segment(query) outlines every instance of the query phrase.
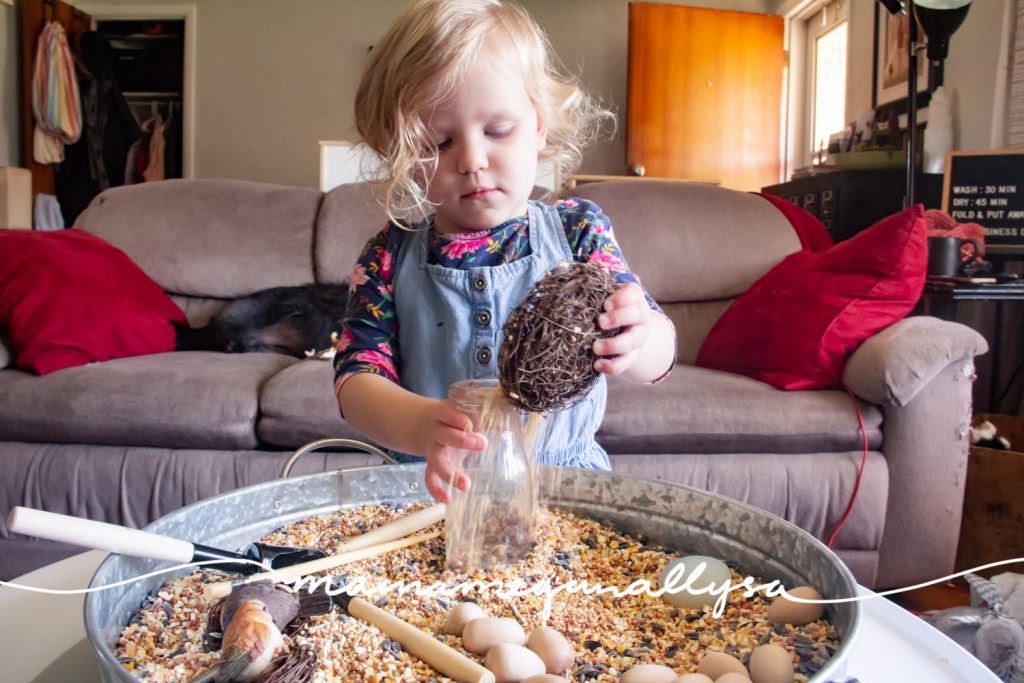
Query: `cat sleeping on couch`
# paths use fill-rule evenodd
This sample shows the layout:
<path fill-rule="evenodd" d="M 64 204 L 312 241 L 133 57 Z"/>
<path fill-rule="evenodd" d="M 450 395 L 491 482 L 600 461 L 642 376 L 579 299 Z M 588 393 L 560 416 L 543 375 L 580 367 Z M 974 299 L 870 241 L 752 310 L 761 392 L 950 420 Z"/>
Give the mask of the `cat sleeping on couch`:
<path fill-rule="evenodd" d="M 340 322 L 345 316 L 348 294 L 348 283 L 336 284 L 312 284 L 269 288 L 232 301 L 203 327 L 195 328 L 176 323 L 176 351 L 208 350 L 232 353 L 259 352 L 277 352 L 301 358 L 312 356 L 327 358 L 333 357 L 334 345 L 333 333 L 340 329 Z"/>

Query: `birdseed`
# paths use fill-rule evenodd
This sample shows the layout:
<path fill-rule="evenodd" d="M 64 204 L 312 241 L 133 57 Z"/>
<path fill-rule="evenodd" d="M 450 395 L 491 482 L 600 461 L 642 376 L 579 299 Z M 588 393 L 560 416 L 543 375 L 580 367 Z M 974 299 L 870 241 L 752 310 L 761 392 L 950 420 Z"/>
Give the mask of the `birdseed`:
<path fill-rule="evenodd" d="M 681 674 L 693 672 L 706 652 L 729 652 L 746 663 L 754 647 L 770 642 L 784 647 L 793 659 L 796 683 L 804 683 L 829 660 L 840 644 L 836 630 L 825 618 L 804 626 L 772 625 L 764 619 L 768 603 L 758 594 L 746 599 L 742 591 L 732 592 L 723 615 L 715 618 L 710 607 L 684 610 L 647 594 L 620 597 L 579 592 L 556 594 L 546 623 L 543 618 L 545 597 L 538 595 L 507 596 L 475 589 L 464 595 L 436 597 L 412 592 L 367 598 L 482 664 L 483 658 L 463 650 L 460 638 L 441 631 L 451 605 L 460 600 L 474 600 L 490 616 L 515 618 L 527 633 L 545 624 L 561 633 L 575 649 L 575 663 L 566 675 L 571 681 L 616 681 L 628 668 L 640 664 L 664 664 Z M 644 578 L 656 589 L 659 572 L 678 555 L 600 523 L 558 510 L 540 510 L 535 525 L 535 546 L 524 559 L 513 565 L 470 576 L 445 569 L 444 537 L 344 566 L 327 573 L 352 581 L 361 578 L 372 586 L 382 579 L 453 587 L 475 579 L 484 582 L 522 580 L 531 585 L 545 580 L 555 587 L 573 579 L 622 588 Z M 210 610 L 217 604 L 204 598 L 204 585 L 226 578 L 216 571 L 200 570 L 166 584 L 147 598 L 121 633 L 115 654 L 124 667 L 149 683 L 182 683 L 219 661 L 219 653 L 208 649 L 217 639 L 207 637 Z M 376 628 L 337 609 L 332 614 L 310 618 L 285 633 L 286 648 L 309 645 L 318 655 L 314 682 L 450 682 Z M 288 525 L 260 540 L 270 543 L 332 550 L 335 545 L 420 508 L 375 505 L 314 517 Z M 443 531 L 443 522 L 423 531 Z M 745 578 L 733 571 L 734 585 Z"/>

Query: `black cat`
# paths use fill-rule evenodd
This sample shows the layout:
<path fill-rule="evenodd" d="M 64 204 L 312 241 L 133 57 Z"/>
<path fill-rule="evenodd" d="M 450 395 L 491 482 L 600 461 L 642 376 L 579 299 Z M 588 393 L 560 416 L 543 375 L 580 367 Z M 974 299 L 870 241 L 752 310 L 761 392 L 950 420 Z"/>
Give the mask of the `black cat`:
<path fill-rule="evenodd" d="M 348 294 L 348 284 L 312 284 L 297 286 L 269 288 L 231 302 L 204 327 L 194 328 L 176 323 L 176 351 L 209 350 L 233 353 L 254 352 L 276 352 L 302 358 L 313 352 L 319 355 L 334 348 L 331 333 L 340 329 L 340 322 L 345 316 Z"/>

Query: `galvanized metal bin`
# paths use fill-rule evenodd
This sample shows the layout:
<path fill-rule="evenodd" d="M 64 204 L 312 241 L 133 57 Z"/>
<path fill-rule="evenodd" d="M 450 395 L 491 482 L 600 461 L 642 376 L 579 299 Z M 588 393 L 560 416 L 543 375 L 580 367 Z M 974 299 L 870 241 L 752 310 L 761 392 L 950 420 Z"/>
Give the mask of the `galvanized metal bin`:
<path fill-rule="evenodd" d="M 572 468 L 541 467 L 541 496 L 547 505 L 607 523 L 625 532 L 642 534 L 655 542 L 690 553 L 720 557 L 743 575 L 753 575 L 768 581 L 779 579 L 787 588 L 805 584 L 817 587 L 826 598 L 844 598 L 856 595 L 855 580 L 840 559 L 812 536 L 784 520 L 752 506 L 686 486 L 634 478 L 607 472 Z M 424 465 L 381 465 L 280 480 L 238 490 L 187 506 L 145 527 L 148 531 L 225 548 L 239 547 L 293 521 L 346 508 L 375 504 L 426 502 L 430 498 L 423 485 Z M 149 593 L 176 575 L 168 573 L 131 580 L 172 564 L 112 554 L 100 565 L 89 586 L 105 586 L 125 581 L 125 585 L 88 594 L 85 604 L 86 631 L 99 660 L 102 679 L 107 683 L 140 681 L 117 662 L 113 652 L 121 630 Z M 829 605 L 825 614 L 838 630 L 842 645 L 834 657 L 810 680 L 816 683 L 844 680 L 845 661 L 860 628 L 860 602 Z"/>

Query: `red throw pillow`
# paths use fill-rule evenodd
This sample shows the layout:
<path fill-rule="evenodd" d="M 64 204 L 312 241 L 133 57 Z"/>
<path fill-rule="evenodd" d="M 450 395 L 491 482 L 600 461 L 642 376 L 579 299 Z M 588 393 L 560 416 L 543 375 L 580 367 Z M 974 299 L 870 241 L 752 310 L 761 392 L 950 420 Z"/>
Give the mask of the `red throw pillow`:
<path fill-rule="evenodd" d="M 852 238 L 820 253 L 804 250 L 791 255 L 757 281 L 731 305 L 708 334 L 698 354 L 696 365 L 748 376 L 784 390 L 826 389 L 840 386 L 846 359 L 864 340 L 909 314 L 918 300 L 924 285 L 927 261 L 926 230 L 923 207 L 916 206 L 882 220 Z"/>
<path fill-rule="evenodd" d="M 185 322 L 185 316 L 156 283 L 150 278 L 124 253 L 97 237 L 77 229 L 49 232 L 0 230 L 0 326 L 7 329 L 17 367 L 43 374 L 68 367 L 115 358 L 171 351 L 175 345 L 175 331 L 170 321 Z"/>
<path fill-rule="evenodd" d="M 783 198 L 762 193 L 755 193 L 771 203 L 785 216 L 792 226 L 800 239 L 802 248 L 814 252 L 823 251 L 834 246 L 834 242 L 820 221 L 814 216 L 804 209 Z"/>

